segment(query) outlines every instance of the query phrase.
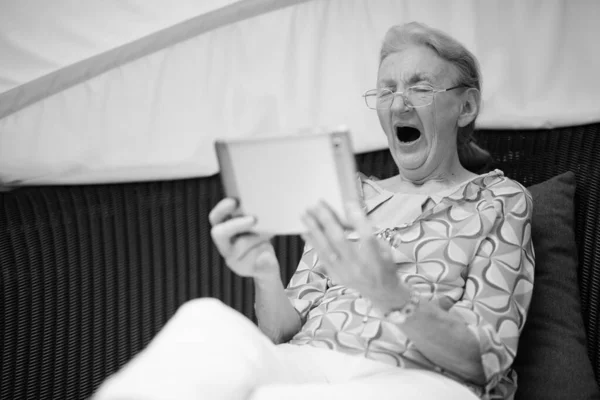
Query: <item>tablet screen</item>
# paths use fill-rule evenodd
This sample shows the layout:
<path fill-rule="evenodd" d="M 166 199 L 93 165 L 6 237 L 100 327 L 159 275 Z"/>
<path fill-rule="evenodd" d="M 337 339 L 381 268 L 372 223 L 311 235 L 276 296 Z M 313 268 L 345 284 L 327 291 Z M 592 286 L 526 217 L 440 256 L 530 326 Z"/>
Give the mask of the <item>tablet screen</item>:
<path fill-rule="evenodd" d="M 358 186 L 353 152 L 349 132 L 332 132 L 324 134 L 219 141 L 215 143 L 221 171 L 221 177 L 227 197 L 238 197 L 243 214 L 256 216 L 258 220 L 256 231 L 273 234 L 296 234 L 305 230 L 300 218 L 307 208 L 313 206 L 323 199 L 331 206 L 341 219 L 345 220 L 345 203 L 358 199 Z"/>

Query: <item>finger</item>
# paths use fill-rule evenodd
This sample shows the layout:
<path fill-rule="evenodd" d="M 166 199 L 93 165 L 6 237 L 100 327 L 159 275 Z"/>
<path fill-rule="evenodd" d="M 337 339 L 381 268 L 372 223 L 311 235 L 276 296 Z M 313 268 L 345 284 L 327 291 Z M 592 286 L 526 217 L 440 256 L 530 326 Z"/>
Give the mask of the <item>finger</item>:
<path fill-rule="evenodd" d="M 325 235 L 322 228 L 317 220 L 307 211 L 301 218 L 303 223 L 307 229 L 304 235 L 306 239 L 318 253 L 321 259 L 327 263 L 336 262 L 335 257 L 340 258 L 337 254 L 333 252 Z"/>
<path fill-rule="evenodd" d="M 331 249 L 341 256 L 351 257 L 351 251 L 352 249 L 346 237 L 345 230 L 339 218 L 333 209 L 328 204 L 322 201 L 316 206 L 308 211 L 322 228 L 324 235 L 328 242 Z"/>
<path fill-rule="evenodd" d="M 384 253 L 383 259 L 389 259 L 388 254 L 390 252 L 389 248 L 382 248 L 379 239 L 374 235 L 375 230 L 358 204 L 358 203 L 347 203 L 347 210 L 349 221 L 354 227 L 360 238 L 361 243 L 365 246 L 369 253 L 374 253 L 378 256 L 382 256 Z"/>
<path fill-rule="evenodd" d="M 352 225 L 358 234 L 362 237 L 367 237 L 372 236 L 374 230 L 372 226 L 368 220 L 364 212 L 361 208 L 359 204 L 355 202 L 351 202 L 346 205 L 346 209 L 348 216 L 349 221 Z"/>
<path fill-rule="evenodd" d="M 238 209 L 239 205 L 239 200 L 232 198 L 224 198 L 213 208 L 209 214 L 209 221 L 212 227 L 225 221 L 233 216 L 233 213 Z"/>
<path fill-rule="evenodd" d="M 245 233 L 234 237 L 232 241 L 234 245 L 232 248 L 232 252 L 225 258 L 228 263 L 242 260 L 246 256 L 255 249 L 266 245 L 270 245 L 269 240 L 257 234 L 249 233 Z"/>
<path fill-rule="evenodd" d="M 348 256 L 349 252 L 343 244 L 336 247 L 331 244 L 331 240 L 327 238 L 324 228 L 315 216 L 308 212 L 304 215 L 303 220 L 308 230 L 305 234 L 305 240 L 310 243 L 319 256 L 324 265 L 326 271 L 328 275 L 337 282 L 343 282 L 347 283 L 348 279 L 355 275 L 352 261 Z M 344 241 L 343 232 L 340 240 Z"/>
<path fill-rule="evenodd" d="M 322 199 L 314 209 L 318 209 L 318 210 L 323 218 L 324 219 L 331 221 L 332 225 L 334 224 L 338 226 L 343 231 L 353 228 L 343 221 L 333 208 L 329 204 Z"/>
<path fill-rule="evenodd" d="M 302 232 L 301 235 L 302 239 L 319 254 L 319 259 L 324 263 L 325 271 L 326 275 L 332 283 L 329 283 L 330 287 L 341 282 L 339 275 L 335 272 L 337 268 L 332 267 L 332 262 L 326 259 L 323 254 L 325 254 L 322 249 L 318 249 L 314 244 L 315 240 L 312 237 L 311 232 Z"/>
<path fill-rule="evenodd" d="M 227 251 L 233 243 L 233 239 L 241 234 L 250 232 L 256 223 L 256 218 L 252 216 L 244 216 L 242 217 L 236 217 L 213 226 L 211 230 L 211 235 L 217 247 L 223 251 Z"/>
<path fill-rule="evenodd" d="M 393 259 L 391 247 L 388 242 L 381 238 L 377 237 L 373 234 L 373 239 L 375 242 L 377 246 L 379 253 L 384 261 L 389 262 L 393 262 Z"/>

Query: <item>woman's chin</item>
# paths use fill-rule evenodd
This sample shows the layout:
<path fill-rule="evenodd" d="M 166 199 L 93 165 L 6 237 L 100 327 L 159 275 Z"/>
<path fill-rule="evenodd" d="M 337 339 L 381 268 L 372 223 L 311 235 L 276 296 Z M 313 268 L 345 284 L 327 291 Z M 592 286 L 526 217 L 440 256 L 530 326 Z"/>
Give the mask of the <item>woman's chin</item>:
<path fill-rule="evenodd" d="M 430 152 L 428 144 L 430 141 L 424 140 L 425 138 L 422 134 L 421 137 L 414 141 L 408 143 L 397 141 L 395 142 L 393 147 L 396 161 L 400 170 L 408 174 L 419 174 L 420 170 L 422 170 L 426 163 Z"/>
<path fill-rule="evenodd" d="M 426 161 L 427 157 L 425 154 L 399 154 L 397 158 L 399 170 L 404 174 L 418 175 L 421 173 Z"/>

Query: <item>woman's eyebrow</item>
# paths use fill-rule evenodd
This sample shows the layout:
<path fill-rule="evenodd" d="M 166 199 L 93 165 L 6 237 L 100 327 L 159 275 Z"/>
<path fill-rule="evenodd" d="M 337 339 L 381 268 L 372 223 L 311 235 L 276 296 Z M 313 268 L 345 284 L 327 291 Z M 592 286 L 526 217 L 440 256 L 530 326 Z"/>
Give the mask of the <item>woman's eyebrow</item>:
<path fill-rule="evenodd" d="M 407 80 L 403 80 L 407 86 L 410 86 L 420 82 L 426 81 L 432 84 L 436 81 L 435 77 L 431 74 L 426 72 L 417 72 L 409 77 Z M 381 79 L 377 82 L 378 87 L 396 87 L 397 84 L 396 80 L 388 78 L 383 78 L 385 79 Z"/>
<path fill-rule="evenodd" d="M 392 79 L 386 78 L 388 79 L 381 79 L 377 82 L 377 86 L 380 87 L 395 87 L 396 85 L 396 81 Z"/>
<path fill-rule="evenodd" d="M 434 76 L 428 73 L 424 72 L 420 72 L 413 75 L 408 79 L 407 83 L 408 85 L 412 85 L 419 82 L 426 81 L 432 83 L 436 80 L 435 79 Z"/>

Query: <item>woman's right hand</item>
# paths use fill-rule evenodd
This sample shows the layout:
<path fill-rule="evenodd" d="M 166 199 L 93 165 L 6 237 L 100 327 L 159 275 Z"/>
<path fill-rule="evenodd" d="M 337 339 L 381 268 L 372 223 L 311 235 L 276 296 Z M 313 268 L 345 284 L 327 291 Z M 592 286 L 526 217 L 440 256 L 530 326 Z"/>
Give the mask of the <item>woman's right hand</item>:
<path fill-rule="evenodd" d="M 237 200 L 230 198 L 224 198 L 210 211 L 209 220 L 212 226 L 211 235 L 216 246 L 229 268 L 238 275 L 258 279 L 268 279 L 279 278 L 279 264 L 269 237 L 257 233 L 252 230 L 256 223 L 256 218 L 252 216 L 234 215 L 239 206 Z"/>

